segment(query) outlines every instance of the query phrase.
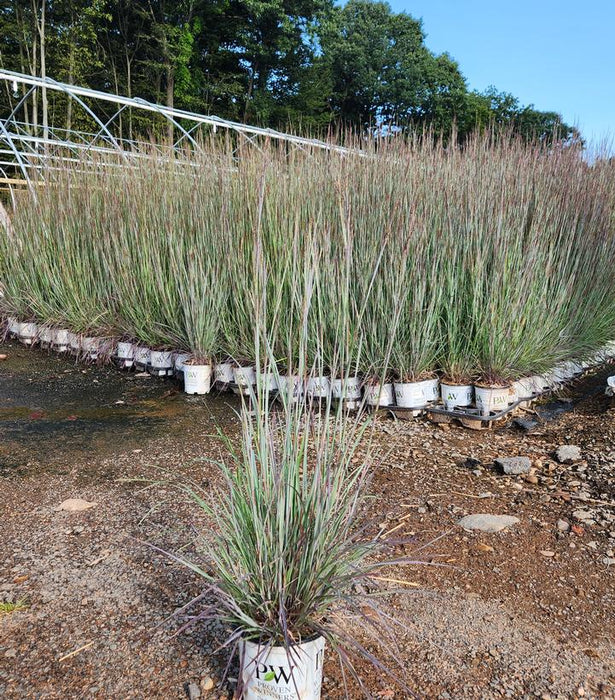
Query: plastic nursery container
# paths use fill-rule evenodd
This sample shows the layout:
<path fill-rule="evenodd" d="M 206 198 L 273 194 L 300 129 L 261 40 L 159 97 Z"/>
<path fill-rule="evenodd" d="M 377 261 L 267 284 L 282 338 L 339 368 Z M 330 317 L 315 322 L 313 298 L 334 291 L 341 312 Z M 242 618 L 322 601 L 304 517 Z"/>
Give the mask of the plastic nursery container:
<path fill-rule="evenodd" d="M 533 384 L 534 393 L 538 395 L 550 390 L 551 386 L 548 375 L 533 375 L 528 379 L 532 380 Z"/>
<path fill-rule="evenodd" d="M 214 379 L 216 384 L 221 388 L 225 388 L 234 381 L 233 364 L 229 362 L 222 362 L 224 363 L 219 363 L 214 366 Z"/>
<path fill-rule="evenodd" d="M 190 394 L 197 394 L 201 395 L 210 393 L 211 387 L 211 381 L 213 368 L 211 364 L 197 364 L 183 363 L 184 389 L 185 393 Z"/>
<path fill-rule="evenodd" d="M 43 347 L 48 348 L 52 345 L 54 333 L 53 329 L 48 326 L 39 328 L 39 341 Z"/>
<path fill-rule="evenodd" d="M 585 370 L 583 364 L 573 361 L 568 361 L 564 363 L 565 370 L 567 374 L 570 379 L 580 376 Z"/>
<path fill-rule="evenodd" d="M 125 368 L 129 368 L 133 366 L 134 362 L 135 348 L 134 344 L 126 341 L 117 342 L 116 355 L 117 360 L 121 367 Z"/>
<path fill-rule="evenodd" d="M 368 405 L 376 407 L 383 407 L 390 406 L 395 404 L 395 397 L 392 383 L 387 383 L 381 384 L 377 383 L 375 384 L 366 384 L 364 387 L 366 402 Z"/>
<path fill-rule="evenodd" d="M 146 369 L 150 361 L 151 352 L 150 348 L 142 346 L 135 346 L 134 353 L 134 363 L 137 368 L 142 370 Z"/>
<path fill-rule="evenodd" d="M 472 405 L 474 398 L 474 386 L 465 384 L 460 385 L 444 382 L 440 382 L 440 388 L 442 401 L 446 409 L 450 411 L 460 408 L 465 408 Z"/>
<path fill-rule="evenodd" d="M 86 354 L 89 359 L 93 360 L 97 360 L 102 349 L 104 342 L 102 338 L 92 337 L 84 337 L 81 341 L 81 349 L 84 354 Z"/>
<path fill-rule="evenodd" d="M 280 374 L 278 378 L 278 386 L 280 398 L 284 397 L 289 398 L 292 403 L 298 402 L 304 394 L 305 388 L 304 383 L 298 375 Z"/>
<path fill-rule="evenodd" d="M 235 366 L 233 369 L 233 379 L 240 394 L 249 394 L 256 382 L 256 372 L 254 366 Z"/>
<path fill-rule="evenodd" d="M 510 385 L 503 387 L 486 387 L 475 385 L 475 390 L 476 406 L 480 411 L 481 415 L 486 416 L 493 412 L 499 412 L 505 410 L 508 406 L 516 401 L 515 389 Z"/>
<path fill-rule="evenodd" d="M 26 322 L 20 324 L 18 335 L 20 342 L 26 345 L 31 345 L 35 343 L 37 339 L 38 335 L 38 327 L 36 323 Z"/>
<path fill-rule="evenodd" d="M 397 407 L 418 409 L 426 407 L 429 402 L 435 400 L 434 395 L 437 390 L 438 384 L 438 379 L 434 379 L 416 382 L 394 382 L 394 388 Z"/>
<path fill-rule="evenodd" d="M 156 350 L 151 350 L 149 363 L 147 368 L 149 372 L 155 376 L 166 376 L 172 374 L 174 370 L 174 359 L 173 352 L 164 350 L 160 351 Z"/>
<path fill-rule="evenodd" d="M 70 332 L 65 329 L 54 329 L 53 333 L 52 344 L 53 349 L 59 352 L 64 352 L 68 351 L 70 344 Z"/>
<path fill-rule="evenodd" d="M 331 382 L 329 376 L 311 376 L 306 380 L 305 387 L 305 392 L 308 397 L 315 398 L 324 399 L 329 397 L 331 393 Z"/>
<path fill-rule="evenodd" d="M 361 381 L 359 377 L 348 377 L 341 379 L 333 379 L 331 383 L 332 394 L 333 398 L 340 400 L 355 401 L 359 401 L 361 398 Z"/>
<path fill-rule="evenodd" d="M 271 698 L 282 698 L 286 700 L 319 700 L 321 693 L 325 640 L 321 636 L 317 638 L 291 647 L 288 652 L 283 646 L 268 646 L 246 641 L 241 643 L 241 675 L 243 700 L 271 700 Z"/>
<path fill-rule="evenodd" d="M 426 399 L 427 403 L 436 402 L 440 400 L 439 378 L 433 378 L 431 379 L 424 380 L 418 383 L 422 385 L 424 394 Z"/>
<path fill-rule="evenodd" d="M 15 317 L 8 317 L 8 332 L 11 336 L 18 337 L 21 327 L 21 322 Z"/>
<path fill-rule="evenodd" d="M 515 381 L 512 385 L 516 396 L 517 400 L 530 400 L 534 398 L 536 394 L 536 388 L 535 377 L 526 377 Z"/>
<path fill-rule="evenodd" d="M 69 348 L 70 352 L 74 355 L 78 355 L 80 351 L 81 347 L 80 337 L 77 333 L 69 332 Z"/>
<path fill-rule="evenodd" d="M 191 358 L 191 353 L 176 353 L 174 361 L 174 367 L 175 375 L 179 378 L 183 378 L 184 368 L 186 361 Z"/>
<path fill-rule="evenodd" d="M 273 392 L 278 390 L 278 381 L 276 376 L 273 371 L 269 370 L 270 371 L 260 372 L 259 375 L 259 383 L 262 391 L 267 392 Z"/>

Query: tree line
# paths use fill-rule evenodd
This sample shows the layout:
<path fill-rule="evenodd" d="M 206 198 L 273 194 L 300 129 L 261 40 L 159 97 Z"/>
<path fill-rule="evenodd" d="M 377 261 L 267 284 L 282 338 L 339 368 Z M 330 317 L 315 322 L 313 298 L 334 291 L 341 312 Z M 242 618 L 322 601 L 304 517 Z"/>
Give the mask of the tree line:
<path fill-rule="evenodd" d="M 522 105 L 513 95 L 490 88 L 484 92 L 470 91 L 458 64 L 448 53 L 436 55 L 426 47 L 422 23 L 406 13 L 395 13 L 386 2 L 371 0 L 348 0 L 342 7 L 331 0 L 0 0 L 0 67 L 61 81 L 253 124 L 318 134 L 338 128 L 433 129 L 435 133 L 463 140 L 472 130 L 490 125 L 512 129 L 527 138 L 578 140 L 579 134 L 556 113 Z M 77 115 L 70 101 L 61 95 L 43 96 L 24 109 L 24 121 L 36 125 L 46 125 L 52 112 L 54 124 L 63 124 L 68 128 L 87 128 L 85 115 Z M 121 119 L 122 135 L 130 138 L 152 127 L 128 111 Z M 1 112 L 11 109 L 18 97 L 8 83 L 0 98 Z"/>

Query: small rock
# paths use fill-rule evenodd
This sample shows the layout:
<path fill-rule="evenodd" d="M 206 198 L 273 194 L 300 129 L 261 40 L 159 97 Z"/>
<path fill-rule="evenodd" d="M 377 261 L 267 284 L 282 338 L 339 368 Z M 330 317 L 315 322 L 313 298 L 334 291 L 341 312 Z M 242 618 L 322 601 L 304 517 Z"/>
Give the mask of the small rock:
<path fill-rule="evenodd" d="M 563 445 L 558 447 L 555 453 L 555 457 L 560 464 L 571 464 L 581 460 L 581 451 L 579 447 L 574 445 Z"/>
<path fill-rule="evenodd" d="M 3 361 L 7 359 L 7 354 L 0 354 L 0 361 Z"/>
<path fill-rule="evenodd" d="M 573 512 L 572 515 L 574 519 L 590 525 L 595 524 L 594 514 L 591 510 L 579 509 Z"/>
<path fill-rule="evenodd" d="M 198 700 L 201 696 L 201 692 L 199 687 L 196 683 L 190 682 L 187 686 L 186 690 L 189 700 Z"/>
<path fill-rule="evenodd" d="M 531 466 L 531 460 L 527 457 L 518 456 L 516 457 L 499 457 L 494 460 L 495 465 L 501 469 L 505 475 L 520 475 L 529 473 Z"/>
<path fill-rule="evenodd" d="M 551 550 L 541 550 L 540 553 L 542 556 L 547 557 L 553 557 L 555 556 L 555 552 Z"/>
<path fill-rule="evenodd" d="M 538 484 L 538 477 L 532 474 L 528 474 L 523 476 L 524 481 L 528 482 L 526 483 L 534 484 L 534 485 Z"/>
<path fill-rule="evenodd" d="M 205 677 L 201 679 L 200 683 L 200 687 L 203 692 L 208 692 L 213 689 L 215 685 L 214 680 L 210 677 Z"/>
<path fill-rule="evenodd" d="M 603 559 L 603 563 L 607 566 L 611 566 L 615 565 L 615 558 L 609 557 L 604 557 Z"/>
<path fill-rule="evenodd" d="M 498 532 L 519 522 L 519 519 L 513 516 L 505 515 L 481 514 L 474 514 L 463 517 L 458 523 L 461 527 L 467 530 L 479 530 L 485 532 Z"/>
<path fill-rule="evenodd" d="M 476 549 L 481 552 L 489 553 L 494 551 L 494 548 L 491 546 L 483 543 L 479 543 L 476 545 Z"/>
<path fill-rule="evenodd" d="M 78 512 L 86 510 L 92 508 L 98 504 L 95 502 L 89 502 L 85 500 L 77 498 L 78 499 L 68 499 L 62 502 L 56 509 L 71 512 Z"/>
<path fill-rule="evenodd" d="M 562 519 L 561 519 L 557 521 L 557 529 L 561 532 L 567 532 L 570 530 L 570 526 L 568 522 Z"/>
<path fill-rule="evenodd" d="M 9 649 L 5 652 L 4 656 L 7 658 L 16 658 L 17 654 L 17 650 L 13 648 L 14 649 Z"/>

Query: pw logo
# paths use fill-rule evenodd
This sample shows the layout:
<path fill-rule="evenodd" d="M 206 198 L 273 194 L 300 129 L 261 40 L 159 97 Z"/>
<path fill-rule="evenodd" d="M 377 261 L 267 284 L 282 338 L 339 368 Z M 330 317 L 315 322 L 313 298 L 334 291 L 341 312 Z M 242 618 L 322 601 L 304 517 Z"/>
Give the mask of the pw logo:
<path fill-rule="evenodd" d="M 283 679 L 286 684 L 290 683 L 292 676 L 292 672 L 290 668 L 282 666 L 278 666 L 261 664 L 257 664 L 256 675 L 257 679 L 270 682 L 275 680 L 277 685 Z"/>

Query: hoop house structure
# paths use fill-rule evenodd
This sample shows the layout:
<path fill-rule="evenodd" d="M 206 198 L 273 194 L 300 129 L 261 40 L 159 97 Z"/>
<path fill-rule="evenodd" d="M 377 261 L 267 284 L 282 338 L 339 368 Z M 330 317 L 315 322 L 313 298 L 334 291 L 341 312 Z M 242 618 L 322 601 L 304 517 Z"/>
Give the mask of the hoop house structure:
<path fill-rule="evenodd" d="M 25 185 L 32 187 L 46 177 L 64 161 L 77 161 L 85 166 L 90 162 L 118 165 L 129 164 L 132 159 L 142 157 L 180 157 L 186 150 L 199 149 L 203 136 L 220 131 L 231 133 L 239 146 L 247 142 L 258 148 L 258 143 L 264 139 L 281 141 L 294 148 L 317 148 L 346 152 L 345 148 L 317 140 L 232 121 L 209 115 L 204 115 L 149 102 L 143 99 L 126 97 L 59 82 L 47 77 L 43 78 L 0 69 L 5 93 L 11 96 L 8 113 L 0 114 L 0 182 L 5 185 Z M 40 120 L 39 107 L 44 94 L 46 104 L 61 101 L 71 103 L 72 122 L 80 128 L 71 128 L 53 123 L 54 110 L 49 108 Z M 129 114 L 131 124 L 136 120 L 140 125 L 141 140 L 126 136 L 125 125 Z"/>

